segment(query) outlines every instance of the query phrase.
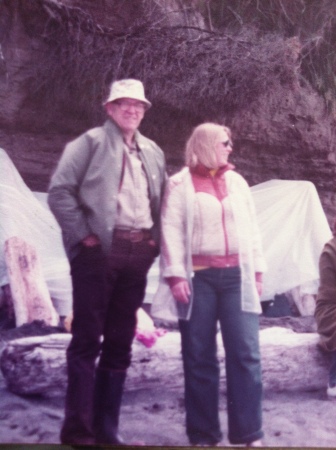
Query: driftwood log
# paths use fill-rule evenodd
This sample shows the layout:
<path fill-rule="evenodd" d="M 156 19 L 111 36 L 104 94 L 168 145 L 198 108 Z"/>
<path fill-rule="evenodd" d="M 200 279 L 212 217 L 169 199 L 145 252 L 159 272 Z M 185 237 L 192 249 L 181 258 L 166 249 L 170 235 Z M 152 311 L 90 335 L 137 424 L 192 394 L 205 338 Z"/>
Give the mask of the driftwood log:
<path fill-rule="evenodd" d="M 262 330 L 260 335 L 264 389 L 274 391 L 306 391 L 320 389 L 326 387 L 328 375 L 328 357 L 320 351 L 317 345 L 319 339 L 317 333 L 296 333 L 288 329 L 275 327 Z M 3 352 L 0 361 L 1 369 L 10 391 L 20 395 L 39 394 L 48 396 L 64 394 L 66 385 L 66 370 L 65 351 L 70 339 L 70 334 L 52 334 L 52 335 L 17 339 L 9 342 Z M 183 376 L 180 349 L 180 337 L 178 332 L 170 332 L 159 338 L 153 348 L 147 348 L 136 340 L 133 346 L 133 361 L 127 377 L 126 389 L 133 390 L 144 388 L 162 388 L 183 389 Z M 221 386 L 225 391 L 225 372 L 223 364 L 224 356 L 222 349 L 218 354 L 221 362 Z M 221 350 L 220 334 L 218 335 L 218 346 Z"/>
<path fill-rule="evenodd" d="M 316 303 L 316 295 L 308 294 L 302 294 L 299 286 L 289 291 L 285 294 L 289 302 L 290 303 L 294 303 L 301 317 L 302 316 L 313 316 L 315 311 Z"/>
<path fill-rule="evenodd" d="M 59 318 L 53 306 L 47 285 L 44 279 L 39 259 L 35 249 L 21 238 L 15 236 L 8 239 L 5 243 L 4 251 L 11 294 L 14 309 L 16 326 L 17 326 L 37 320 L 43 321 L 48 325 L 52 326 L 57 325 Z"/>

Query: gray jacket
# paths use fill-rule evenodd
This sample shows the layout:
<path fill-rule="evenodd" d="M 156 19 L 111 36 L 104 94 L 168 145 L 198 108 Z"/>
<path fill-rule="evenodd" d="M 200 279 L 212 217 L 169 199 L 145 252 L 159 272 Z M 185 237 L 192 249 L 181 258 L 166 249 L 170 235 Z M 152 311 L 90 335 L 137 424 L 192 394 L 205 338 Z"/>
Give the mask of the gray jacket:
<path fill-rule="evenodd" d="M 99 237 L 105 254 L 109 251 L 112 239 L 112 235 L 115 224 L 117 208 L 117 198 L 122 174 L 123 158 L 123 137 L 121 131 L 113 121 L 107 120 L 103 126 L 89 130 L 67 145 L 51 180 L 48 198 L 48 203 L 62 230 L 64 246 L 70 260 L 78 253 L 80 241 L 90 234 L 95 234 Z M 165 161 L 163 152 L 155 143 L 137 131 L 135 139 L 140 150 L 139 155 L 148 179 L 151 212 L 154 224 L 152 230 L 153 238 L 159 246 L 160 210 L 166 175 L 165 170 Z"/>

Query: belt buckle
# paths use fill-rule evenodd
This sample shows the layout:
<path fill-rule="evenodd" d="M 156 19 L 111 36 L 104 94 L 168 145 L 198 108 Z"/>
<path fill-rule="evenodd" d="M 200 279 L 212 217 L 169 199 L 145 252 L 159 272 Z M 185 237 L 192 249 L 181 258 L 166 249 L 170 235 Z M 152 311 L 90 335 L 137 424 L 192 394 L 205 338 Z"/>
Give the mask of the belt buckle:
<path fill-rule="evenodd" d="M 143 240 L 144 234 L 142 231 L 143 230 L 130 230 L 129 235 L 129 240 L 133 243 L 141 242 Z"/>

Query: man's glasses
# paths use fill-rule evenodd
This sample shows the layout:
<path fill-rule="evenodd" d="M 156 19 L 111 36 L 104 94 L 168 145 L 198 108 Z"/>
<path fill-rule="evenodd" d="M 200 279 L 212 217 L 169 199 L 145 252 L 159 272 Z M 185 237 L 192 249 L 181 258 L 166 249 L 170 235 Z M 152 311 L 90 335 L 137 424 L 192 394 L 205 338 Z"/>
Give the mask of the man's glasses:
<path fill-rule="evenodd" d="M 142 112 L 144 111 L 146 107 L 145 104 L 139 101 L 140 102 L 132 102 L 121 100 L 117 101 L 114 102 L 119 106 L 119 107 L 122 111 L 126 111 L 131 108 L 133 107 L 137 112 Z"/>

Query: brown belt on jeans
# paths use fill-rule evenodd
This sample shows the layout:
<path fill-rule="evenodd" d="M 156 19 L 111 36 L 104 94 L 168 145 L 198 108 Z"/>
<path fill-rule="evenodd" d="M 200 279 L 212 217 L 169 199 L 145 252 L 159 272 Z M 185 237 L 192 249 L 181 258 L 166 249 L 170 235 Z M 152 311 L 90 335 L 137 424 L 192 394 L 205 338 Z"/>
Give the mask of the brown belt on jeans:
<path fill-rule="evenodd" d="M 215 267 L 222 268 L 231 267 L 235 267 L 239 266 L 239 254 L 232 254 L 230 255 L 192 255 L 192 260 L 193 266 Z"/>
<path fill-rule="evenodd" d="M 150 240 L 152 237 L 151 232 L 150 230 L 132 229 L 127 230 L 125 229 L 114 229 L 114 237 L 121 239 L 128 240 L 132 242 L 140 242 L 146 240 Z"/>

